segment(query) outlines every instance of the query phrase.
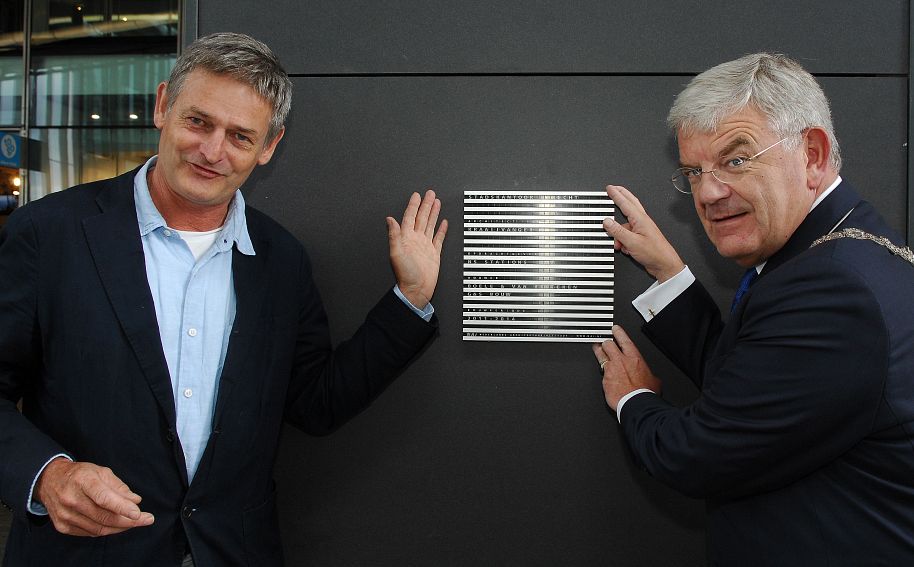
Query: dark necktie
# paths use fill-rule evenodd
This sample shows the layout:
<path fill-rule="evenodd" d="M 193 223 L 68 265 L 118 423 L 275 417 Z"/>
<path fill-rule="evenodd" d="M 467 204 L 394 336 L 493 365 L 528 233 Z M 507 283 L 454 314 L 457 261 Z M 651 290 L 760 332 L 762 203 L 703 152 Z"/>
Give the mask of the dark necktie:
<path fill-rule="evenodd" d="M 755 267 L 750 267 L 744 274 L 739 284 L 739 286 L 733 299 L 731 306 L 731 313 L 734 312 L 744 295 L 748 290 L 759 274 Z"/>

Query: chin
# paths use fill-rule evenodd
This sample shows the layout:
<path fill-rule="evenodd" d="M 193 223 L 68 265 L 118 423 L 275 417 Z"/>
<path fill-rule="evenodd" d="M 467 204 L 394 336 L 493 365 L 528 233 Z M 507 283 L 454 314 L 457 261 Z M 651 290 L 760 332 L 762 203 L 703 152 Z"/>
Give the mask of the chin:
<path fill-rule="evenodd" d="M 757 249 L 753 247 L 749 246 L 742 242 L 738 244 L 725 242 L 718 244 L 715 243 L 718 253 L 723 257 L 731 260 L 745 267 L 756 265 Z"/>

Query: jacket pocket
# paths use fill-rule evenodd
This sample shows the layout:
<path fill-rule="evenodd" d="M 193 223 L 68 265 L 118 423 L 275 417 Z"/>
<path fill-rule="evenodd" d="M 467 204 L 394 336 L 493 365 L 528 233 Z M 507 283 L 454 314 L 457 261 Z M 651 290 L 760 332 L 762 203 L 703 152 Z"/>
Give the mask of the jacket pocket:
<path fill-rule="evenodd" d="M 274 490 L 268 499 L 261 504 L 244 512 L 242 521 L 245 553 L 248 565 L 254 567 L 283 565 L 283 553 L 276 509 L 276 495 Z"/>

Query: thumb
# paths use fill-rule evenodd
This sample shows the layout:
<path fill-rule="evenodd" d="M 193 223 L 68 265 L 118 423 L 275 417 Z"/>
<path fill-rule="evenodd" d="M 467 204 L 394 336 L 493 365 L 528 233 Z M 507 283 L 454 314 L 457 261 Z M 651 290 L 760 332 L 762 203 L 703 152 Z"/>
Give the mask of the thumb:
<path fill-rule="evenodd" d="M 608 217 L 603 220 L 602 226 L 609 236 L 616 240 L 616 248 L 627 248 L 630 243 L 630 239 L 634 236 L 634 233 L 610 217 Z"/>
<path fill-rule="evenodd" d="M 399 240 L 400 234 L 400 226 L 394 218 L 387 216 L 386 220 L 388 231 L 388 237 L 391 244 L 392 245 Z"/>

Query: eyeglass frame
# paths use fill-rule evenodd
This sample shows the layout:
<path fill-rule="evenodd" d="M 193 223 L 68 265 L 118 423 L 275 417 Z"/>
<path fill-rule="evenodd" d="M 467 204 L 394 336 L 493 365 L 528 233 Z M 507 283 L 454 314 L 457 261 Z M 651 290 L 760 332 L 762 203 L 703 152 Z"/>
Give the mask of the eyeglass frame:
<path fill-rule="evenodd" d="M 719 182 L 729 186 L 734 182 L 721 180 L 716 173 L 720 168 L 709 170 L 705 170 L 698 168 L 692 168 L 684 167 L 676 169 L 676 173 L 670 178 L 671 183 L 677 191 L 683 194 L 692 194 L 691 188 L 695 186 L 689 181 L 690 190 L 686 191 L 682 190 L 676 183 L 676 179 L 684 176 L 688 179 L 686 171 L 697 171 L 697 176 L 700 181 L 702 174 L 710 173 Z M 769 150 L 789 139 L 789 135 L 781 139 L 751 156 L 743 159 L 741 166 L 754 160 Z"/>

